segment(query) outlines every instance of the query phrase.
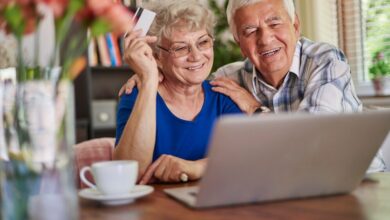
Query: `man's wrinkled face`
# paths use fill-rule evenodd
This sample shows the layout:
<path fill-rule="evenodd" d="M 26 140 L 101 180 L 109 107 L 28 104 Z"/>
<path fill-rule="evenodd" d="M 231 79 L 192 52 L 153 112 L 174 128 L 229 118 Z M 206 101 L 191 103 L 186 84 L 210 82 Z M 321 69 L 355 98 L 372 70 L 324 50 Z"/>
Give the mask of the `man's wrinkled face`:
<path fill-rule="evenodd" d="M 256 68 L 267 79 L 274 78 L 277 80 L 282 80 L 289 70 L 292 63 L 294 53 L 299 34 L 299 21 L 297 16 L 293 24 L 285 8 L 282 0 L 266 0 L 240 8 L 235 12 L 234 19 L 237 29 L 237 35 L 240 47 L 243 55 L 249 58 Z"/>

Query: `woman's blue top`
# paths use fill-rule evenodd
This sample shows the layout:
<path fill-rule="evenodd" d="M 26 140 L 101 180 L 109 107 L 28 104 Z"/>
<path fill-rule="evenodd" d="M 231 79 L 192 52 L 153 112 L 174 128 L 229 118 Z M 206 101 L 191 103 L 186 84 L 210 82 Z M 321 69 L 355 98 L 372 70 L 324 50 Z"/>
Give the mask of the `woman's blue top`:
<path fill-rule="evenodd" d="M 153 162 L 163 154 L 171 155 L 188 160 L 196 160 L 204 158 L 207 152 L 207 148 L 214 122 L 220 115 L 229 114 L 242 113 L 238 107 L 229 97 L 211 90 L 211 86 L 207 80 L 202 85 L 204 92 L 204 102 L 200 112 L 193 121 L 186 121 L 175 116 L 168 108 L 161 96 L 157 94 L 156 107 L 156 117 L 157 121 L 156 140 L 153 156 Z M 128 119 L 132 111 L 139 91 L 135 88 L 132 93 L 128 95 L 122 95 L 118 105 L 117 117 L 116 140 L 116 144 L 118 143 Z"/>

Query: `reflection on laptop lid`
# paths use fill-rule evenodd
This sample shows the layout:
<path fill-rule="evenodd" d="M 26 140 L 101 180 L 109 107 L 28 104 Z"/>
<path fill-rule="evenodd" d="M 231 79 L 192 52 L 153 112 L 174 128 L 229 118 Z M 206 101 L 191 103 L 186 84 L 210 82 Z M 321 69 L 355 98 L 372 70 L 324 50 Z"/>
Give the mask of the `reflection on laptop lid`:
<path fill-rule="evenodd" d="M 361 181 L 370 163 L 390 130 L 390 111 L 377 111 L 373 112 L 346 114 L 313 115 L 307 114 L 271 115 L 263 115 L 250 117 L 240 116 L 224 116 L 216 123 L 208 153 L 208 165 L 204 175 L 198 187 L 186 187 L 164 190 L 167 194 L 192 207 L 199 208 L 246 203 L 278 200 L 345 193 L 352 191 Z"/>

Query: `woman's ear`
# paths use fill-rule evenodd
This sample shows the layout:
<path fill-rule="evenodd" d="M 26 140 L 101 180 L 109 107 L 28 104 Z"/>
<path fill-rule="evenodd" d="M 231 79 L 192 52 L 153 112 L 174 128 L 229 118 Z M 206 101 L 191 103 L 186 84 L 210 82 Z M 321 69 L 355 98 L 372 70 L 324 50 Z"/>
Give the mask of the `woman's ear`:
<path fill-rule="evenodd" d="M 159 56 L 157 52 L 154 52 L 153 54 L 155 58 L 158 68 L 161 69 L 162 67 L 162 63 Z"/>

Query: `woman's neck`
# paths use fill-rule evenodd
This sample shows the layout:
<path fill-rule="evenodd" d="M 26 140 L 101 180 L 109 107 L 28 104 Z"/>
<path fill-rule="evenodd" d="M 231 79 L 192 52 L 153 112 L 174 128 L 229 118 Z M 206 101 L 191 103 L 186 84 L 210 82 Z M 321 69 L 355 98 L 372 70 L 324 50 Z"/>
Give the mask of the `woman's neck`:
<path fill-rule="evenodd" d="M 198 114 L 201 110 L 204 102 L 204 90 L 203 92 L 202 84 L 190 86 L 188 85 L 183 85 L 175 83 L 170 83 L 169 80 L 164 81 L 158 86 L 158 91 L 160 95 L 163 99 L 169 109 L 176 117 L 186 120 L 192 121 Z"/>

